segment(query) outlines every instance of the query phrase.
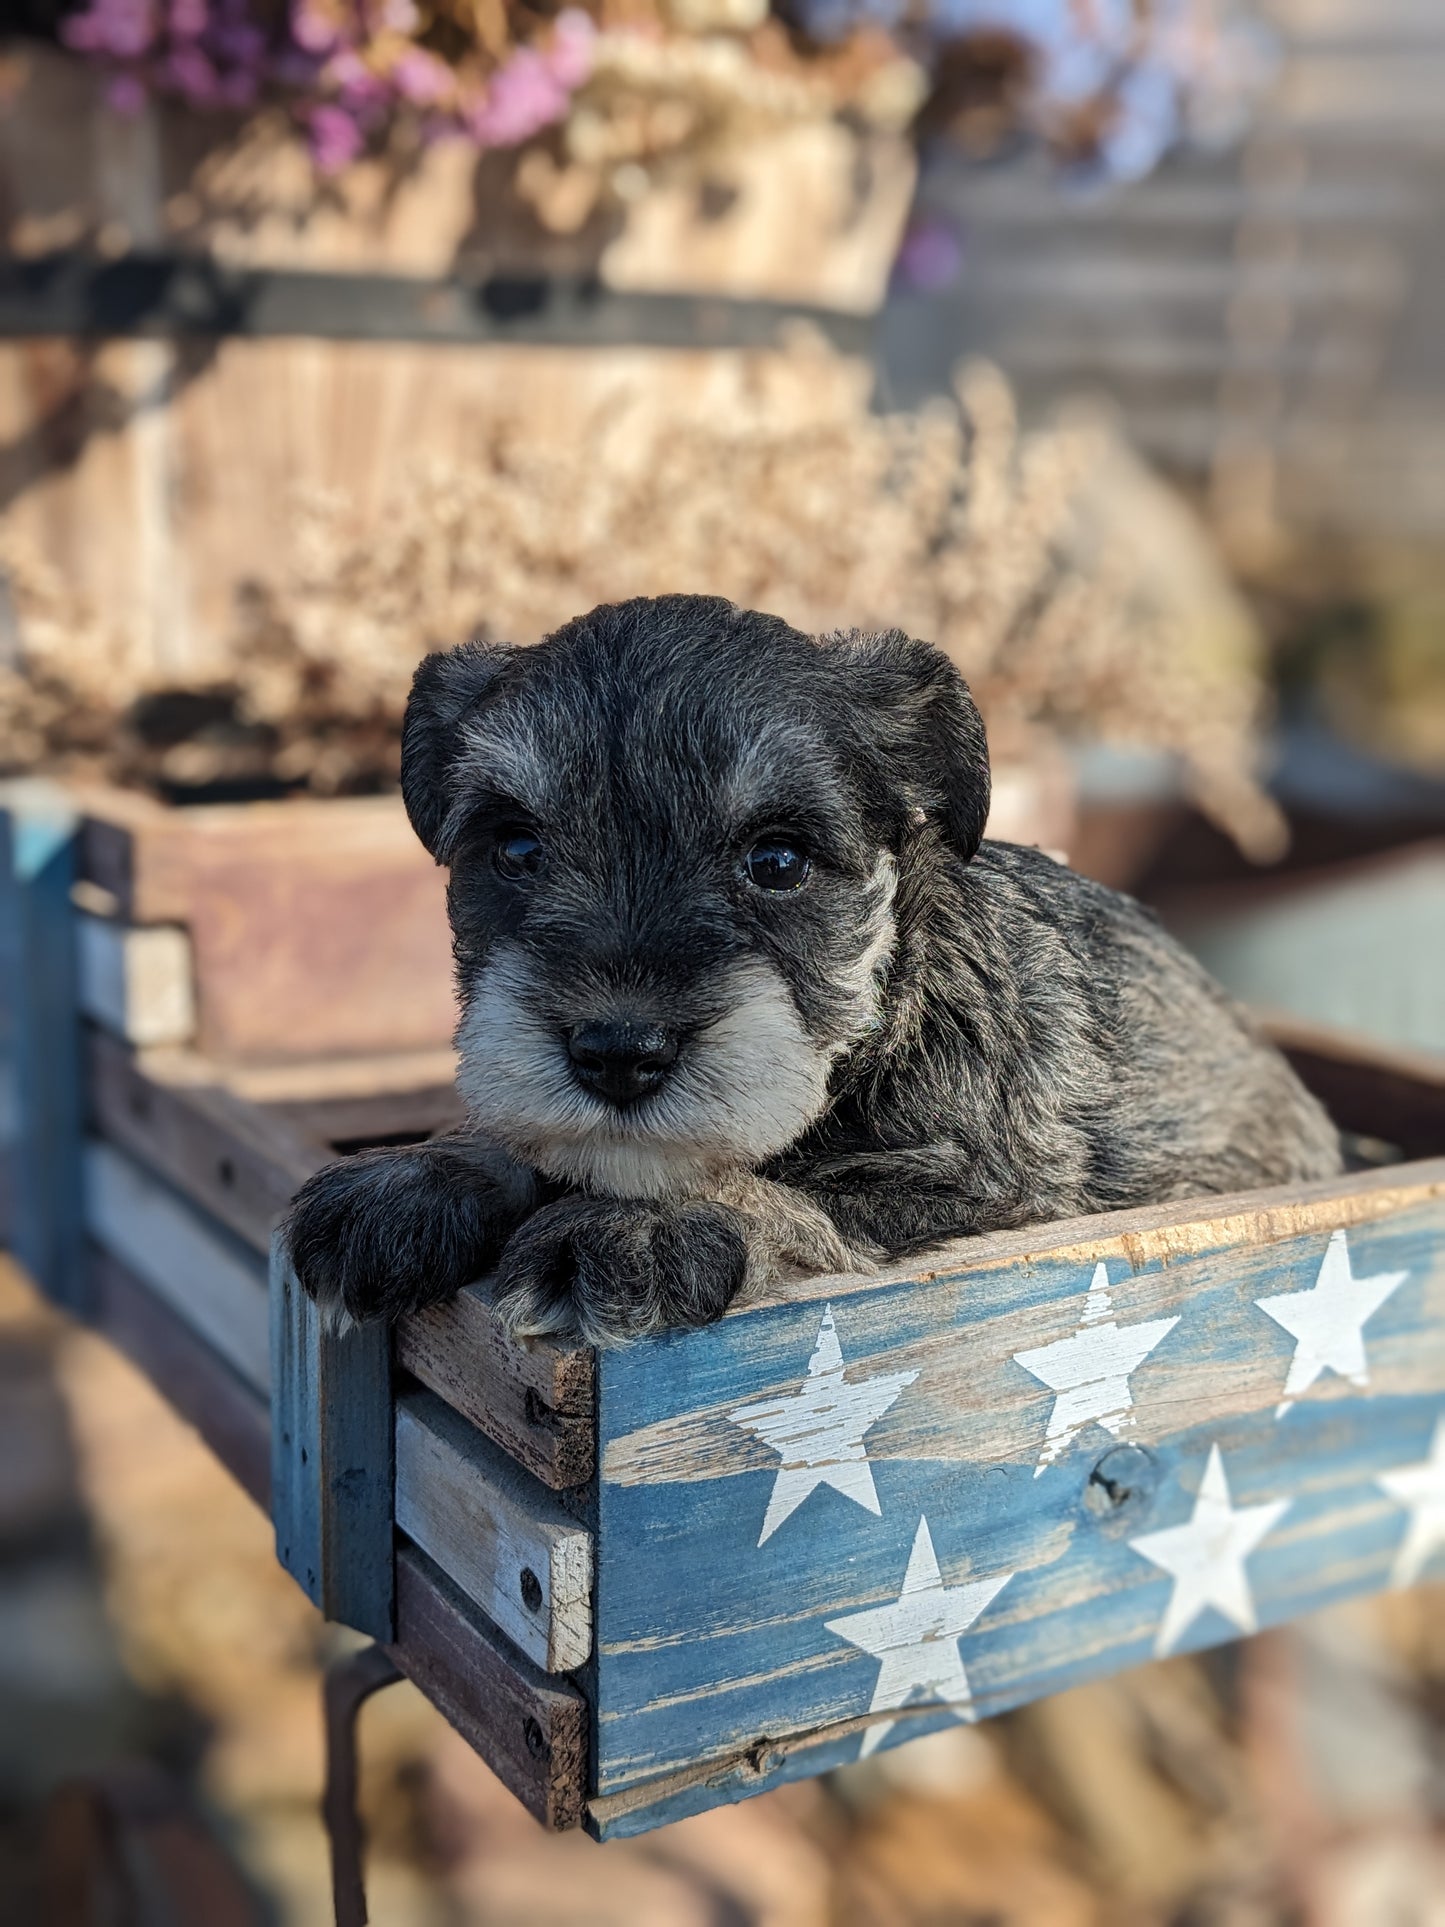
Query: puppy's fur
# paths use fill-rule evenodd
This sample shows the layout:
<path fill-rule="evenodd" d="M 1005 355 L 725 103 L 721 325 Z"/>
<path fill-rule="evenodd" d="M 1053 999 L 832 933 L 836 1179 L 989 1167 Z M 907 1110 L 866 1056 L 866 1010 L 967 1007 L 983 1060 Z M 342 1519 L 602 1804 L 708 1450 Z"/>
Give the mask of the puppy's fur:
<path fill-rule="evenodd" d="M 497 1267 L 496 1304 L 517 1333 L 577 1330 L 596 1343 L 718 1317 L 742 1287 L 893 1257 L 950 1237 L 1197 1194 L 1320 1177 L 1340 1168 L 1335 1131 L 1284 1062 L 1144 909 L 1031 850 L 981 841 L 990 789 L 984 729 L 965 684 L 941 654 L 900 634 L 815 639 L 717 599 L 677 596 L 599 608 L 527 651 L 473 644 L 419 666 L 404 728 L 402 789 L 417 834 L 450 873 L 449 903 L 463 1012 L 458 1037 L 467 1134 L 342 1161 L 307 1183 L 288 1222 L 292 1255 L 307 1289 L 358 1318 L 403 1313 Z M 680 1046 L 658 1088 L 621 1108 L 580 1082 L 566 1040 L 578 1025 L 662 1027 Z M 811 860 L 801 887 L 764 890 L 748 879 L 748 849 L 781 835 Z M 520 880 L 498 874 L 497 847 L 521 829 L 537 839 L 546 867 Z"/>

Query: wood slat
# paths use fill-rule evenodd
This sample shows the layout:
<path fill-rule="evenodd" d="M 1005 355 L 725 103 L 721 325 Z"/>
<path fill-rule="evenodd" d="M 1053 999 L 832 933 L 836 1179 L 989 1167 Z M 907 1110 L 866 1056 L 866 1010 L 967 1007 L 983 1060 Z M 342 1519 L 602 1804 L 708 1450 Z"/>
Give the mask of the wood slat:
<path fill-rule="evenodd" d="M 1190 1521 L 1215 1446 L 1236 1507 L 1286 1505 L 1248 1565 L 1256 1622 L 1272 1624 L 1391 1580 L 1408 1519 L 1380 1478 L 1424 1461 L 1445 1402 L 1445 1159 L 1304 1188 L 1188 1202 L 962 1242 L 874 1278 L 811 1281 L 788 1299 L 738 1308 L 715 1327 L 600 1353 L 595 1828 L 623 1833 L 859 1756 L 860 1735 L 886 1717 L 873 1707 L 882 1661 L 840 1635 L 837 1622 L 898 1603 L 926 1520 L 943 1587 L 1006 1581 L 955 1643 L 969 1696 L 922 1692 L 882 1743 L 960 1716 L 980 1717 L 1142 1661 L 1157 1649 L 1173 1584 L 1132 1542 Z M 1331 1367 L 1287 1393 L 1297 1340 L 1257 1302 L 1315 1290 L 1329 1253 L 1333 1272 L 1390 1286 L 1363 1324 L 1364 1369 Z M 795 1434 L 775 1419 L 822 1372 L 830 1328 L 843 1363 L 824 1410 Z M 1181 1651 L 1238 1634 L 1241 1624 L 1206 1606 L 1167 1645 Z M 877 1413 L 855 1442 L 820 1437 L 851 1403 Z M 1147 1342 L 1128 1370 L 1110 1362 L 1143 1325 Z"/>
<path fill-rule="evenodd" d="M 1279 1015 L 1270 1015 L 1263 1027 L 1286 1055 L 1301 1078 L 1343 1128 L 1392 1143 L 1412 1159 L 1445 1154 L 1445 1056 L 1384 1046 L 1374 1040 Z"/>
<path fill-rule="evenodd" d="M 440 1570 L 414 1547 L 403 1547 L 398 1555 L 396 1640 L 391 1649 L 398 1662 L 537 1819 L 552 1828 L 575 1827 L 582 1817 L 587 1753 L 587 1708 L 579 1692 L 564 1681 L 547 1679 L 499 1631 L 488 1625 Z M 259 1503 L 266 1504 L 270 1490 L 268 1407 L 124 1266 L 108 1254 L 94 1249 L 99 1329 L 138 1365 Z"/>
<path fill-rule="evenodd" d="M 83 1151 L 84 1228 L 93 1240 L 125 1264 L 263 1397 L 268 1393 L 270 1379 L 266 1268 L 254 1253 L 112 1145 L 92 1140 Z"/>
<path fill-rule="evenodd" d="M 81 1011 L 119 1037 L 139 1047 L 186 1043 L 194 1035 L 196 1015 L 190 942 L 183 928 L 166 925 L 135 927 L 95 915 L 79 914 L 76 918 L 78 989 Z"/>
<path fill-rule="evenodd" d="M 451 1299 L 402 1320 L 395 1334 L 396 1363 L 453 1408 L 546 1485 L 558 1490 L 587 1483 L 595 1461 L 595 1358 L 589 1347 L 553 1338 L 522 1342 L 510 1340 L 490 1307 L 483 1287 L 472 1285 Z"/>
<path fill-rule="evenodd" d="M 379 1640 L 391 1640 L 395 1628 L 393 1499 L 394 1441 L 389 1330 L 378 1323 L 341 1327 L 324 1317 L 299 1287 L 278 1239 L 273 1246 L 270 1281 L 272 1505 L 278 1559 L 327 1618 Z"/>
<path fill-rule="evenodd" d="M 396 1559 L 397 1638 L 390 1649 L 395 1660 L 537 1820 L 554 1831 L 576 1827 L 583 1818 L 588 1769 L 588 1708 L 581 1694 L 566 1681 L 547 1678 L 496 1629 L 487 1625 L 443 1574 L 414 1547 L 403 1546 Z"/>
<path fill-rule="evenodd" d="M 258 1505 L 270 1510 L 270 1425 L 268 1404 L 230 1369 L 225 1360 L 112 1253 L 92 1246 L 94 1321 L 98 1330 L 132 1361 L 221 1461 Z"/>
<path fill-rule="evenodd" d="M 85 1041 L 91 1114 L 102 1135 L 127 1151 L 264 1255 L 277 1219 L 303 1181 L 330 1158 L 328 1147 L 307 1137 L 289 1120 L 237 1096 L 216 1080 L 221 1074 L 192 1053 L 169 1058 L 169 1076 L 151 1059 L 138 1057 L 116 1039 L 94 1030 Z"/>
<path fill-rule="evenodd" d="M 11 1233 L 16 1254 L 44 1293 L 74 1311 L 84 1311 L 89 1282 L 80 1210 L 82 1105 L 71 896 L 76 870 L 77 821 L 66 796 L 46 783 L 16 783 L 7 792 L 10 862 L 0 882 L 0 913 L 13 929 L 11 1009 L 16 1130 L 10 1168 Z"/>
<path fill-rule="evenodd" d="M 431 1393 L 417 1391 L 402 1398 L 396 1412 L 395 1521 L 533 1662 L 548 1672 L 565 1672 L 584 1664 L 592 1648 L 593 1537 L 539 1484 Z"/>
<path fill-rule="evenodd" d="M 270 1059 L 443 1049 L 456 1021 L 443 874 L 416 840 L 398 797 L 295 800 L 170 811 L 146 799 L 93 793 L 86 799 L 80 861 L 87 881 L 113 898 L 118 918 L 130 924 L 185 924 L 193 949 L 201 1048 L 221 1059 Z"/>

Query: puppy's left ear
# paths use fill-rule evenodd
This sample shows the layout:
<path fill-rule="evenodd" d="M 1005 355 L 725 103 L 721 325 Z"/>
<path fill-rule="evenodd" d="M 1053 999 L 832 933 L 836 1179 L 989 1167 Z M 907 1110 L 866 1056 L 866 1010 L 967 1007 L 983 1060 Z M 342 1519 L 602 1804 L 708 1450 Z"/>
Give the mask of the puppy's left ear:
<path fill-rule="evenodd" d="M 519 653 L 514 646 L 471 641 L 454 650 L 425 656 L 416 670 L 403 721 L 401 747 L 401 789 L 408 816 L 421 842 L 440 864 L 451 861 L 446 826 L 453 795 L 452 767 L 462 744 L 462 726 L 506 676 Z"/>
<path fill-rule="evenodd" d="M 895 794 L 911 811 L 921 810 L 939 825 L 951 847 L 965 860 L 972 859 L 983 837 L 990 801 L 990 768 L 984 724 L 965 680 L 941 650 L 896 631 L 877 635 L 840 637 L 830 643 L 849 681 L 850 703 L 858 714 L 865 757 L 871 751 Z"/>

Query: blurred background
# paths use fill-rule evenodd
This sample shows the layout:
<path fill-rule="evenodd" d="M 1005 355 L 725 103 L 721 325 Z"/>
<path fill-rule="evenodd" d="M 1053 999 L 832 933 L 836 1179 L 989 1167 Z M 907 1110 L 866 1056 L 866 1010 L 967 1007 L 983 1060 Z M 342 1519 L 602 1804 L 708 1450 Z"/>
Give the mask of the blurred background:
<path fill-rule="evenodd" d="M 813 627 L 900 626 L 940 643 L 970 678 L 989 721 L 998 789 L 992 833 L 1064 851 L 1079 869 L 1143 896 L 1250 1003 L 1440 1067 L 1445 1060 L 1445 17 L 1437 0 L 774 0 L 3 0 L 0 25 L 0 775 L 143 793 L 169 808 L 393 792 L 402 702 L 417 656 L 476 632 L 527 642 L 599 600 L 667 590 L 715 591 Z M 389 1927 L 522 1922 L 794 1927 L 1438 1927 L 1445 1917 L 1445 1590 L 1437 1583 L 1094 1686 L 618 1847 L 544 1835 L 410 1686 L 381 1695 L 362 1719 L 373 1918 Z M 326 1920 L 318 1668 L 343 1646 L 274 1564 L 268 1524 L 120 1356 L 43 1307 L 14 1267 L 0 1269 L 0 1916 L 17 1924 L 56 1918 L 56 1878 L 85 1842 L 56 1787 L 99 1770 L 172 1828 L 207 1922 Z"/>

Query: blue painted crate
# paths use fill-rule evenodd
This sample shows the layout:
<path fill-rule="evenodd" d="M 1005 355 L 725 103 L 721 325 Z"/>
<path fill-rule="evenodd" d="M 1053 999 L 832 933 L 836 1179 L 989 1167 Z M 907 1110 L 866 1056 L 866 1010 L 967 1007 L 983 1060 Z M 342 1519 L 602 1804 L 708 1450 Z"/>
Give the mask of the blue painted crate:
<path fill-rule="evenodd" d="M 1392 1167 L 1304 1190 L 1198 1201 L 966 1241 L 877 1277 L 815 1280 L 781 1300 L 738 1307 L 716 1328 L 657 1337 L 595 1358 L 596 1468 L 562 1498 L 590 1535 L 589 1661 L 572 1672 L 592 1711 L 587 1823 L 603 1838 L 626 1835 L 1149 1660 L 1222 1641 L 1355 1594 L 1445 1573 L 1445 1159 Z M 486 1382 L 508 1355 L 478 1286 L 401 1333 L 399 1361 L 484 1431 L 493 1430 Z M 483 1453 L 453 1465 L 446 1494 L 409 1491 L 405 1523 L 417 1534 L 466 1507 L 495 1518 L 494 1470 Z M 493 1537 L 484 1574 L 451 1573 L 473 1597 L 509 1598 L 508 1540 Z M 561 1481 L 512 1429 L 506 1440 L 539 1513 Z M 537 1349 L 517 1348 L 517 1369 L 541 1370 Z"/>

